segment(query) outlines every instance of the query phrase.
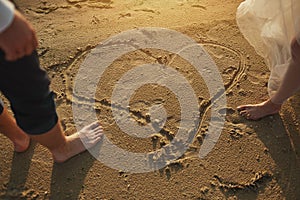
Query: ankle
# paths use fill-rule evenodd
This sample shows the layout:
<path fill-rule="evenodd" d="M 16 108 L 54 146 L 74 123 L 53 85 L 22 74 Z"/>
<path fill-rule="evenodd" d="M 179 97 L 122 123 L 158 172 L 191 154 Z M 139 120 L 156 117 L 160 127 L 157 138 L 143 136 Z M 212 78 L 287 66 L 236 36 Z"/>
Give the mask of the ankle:
<path fill-rule="evenodd" d="M 281 99 L 276 98 L 276 95 L 268 99 L 269 102 L 275 105 L 277 105 L 281 106 L 284 102 L 284 100 L 279 100 Z"/>
<path fill-rule="evenodd" d="M 280 109 L 282 105 L 282 103 L 276 102 L 275 100 L 275 102 L 271 99 L 270 99 L 266 102 L 269 104 L 275 109 L 280 110 Z"/>
<path fill-rule="evenodd" d="M 61 144 L 58 144 L 52 147 L 48 147 L 48 148 L 53 155 L 65 153 L 68 149 L 68 146 L 66 141 L 62 141 L 62 142 L 59 143 Z"/>

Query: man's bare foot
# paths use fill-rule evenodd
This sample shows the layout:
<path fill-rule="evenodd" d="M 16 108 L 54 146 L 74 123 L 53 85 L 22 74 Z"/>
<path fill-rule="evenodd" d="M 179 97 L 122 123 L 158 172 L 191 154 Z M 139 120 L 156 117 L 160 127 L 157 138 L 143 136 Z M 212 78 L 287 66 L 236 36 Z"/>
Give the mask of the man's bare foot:
<path fill-rule="evenodd" d="M 56 149 L 51 151 L 55 162 L 60 163 L 61 163 L 82 152 L 92 147 L 98 143 L 101 139 L 103 136 L 103 130 L 99 123 L 95 122 L 83 128 L 83 129 L 69 136 L 66 136 L 66 141 L 63 145 Z"/>
<path fill-rule="evenodd" d="M 275 104 L 270 101 L 272 100 L 267 100 L 267 101 L 257 104 L 244 105 L 237 107 L 237 108 L 241 115 L 245 117 L 246 119 L 257 120 L 266 116 L 275 114 L 279 112 L 281 108 L 281 104 Z"/>

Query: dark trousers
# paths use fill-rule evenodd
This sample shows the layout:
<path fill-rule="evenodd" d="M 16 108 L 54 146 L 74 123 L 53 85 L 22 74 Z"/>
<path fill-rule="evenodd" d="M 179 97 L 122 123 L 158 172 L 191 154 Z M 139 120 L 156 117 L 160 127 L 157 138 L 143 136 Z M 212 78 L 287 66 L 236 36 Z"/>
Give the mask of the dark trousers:
<path fill-rule="evenodd" d="M 31 56 L 26 56 L 14 62 L 9 62 L 5 60 L 4 53 L 0 50 L 0 90 L 10 102 L 12 110 L 15 116 L 18 126 L 27 133 L 35 135 L 45 133 L 54 127 L 58 120 L 55 105 L 53 98 L 53 92 L 50 91 L 49 86 L 50 82 L 46 72 L 40 68 L 37 52 L 34 52 Z M 3 106 L 0 104 L 0 113 L 3 113 Z"/>

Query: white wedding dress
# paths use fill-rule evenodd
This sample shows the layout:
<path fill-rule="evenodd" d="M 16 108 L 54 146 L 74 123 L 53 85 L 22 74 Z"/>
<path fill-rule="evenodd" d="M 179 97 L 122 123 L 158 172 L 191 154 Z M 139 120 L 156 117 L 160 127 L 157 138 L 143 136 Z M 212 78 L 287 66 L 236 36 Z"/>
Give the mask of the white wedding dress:
<path fill-rule="evenodd" d="M 268 87 L 270 97 L 272 97 L 277 90 L 291 58 L 290 43 L 295 36 L 299 44 L 300 42 L 300 0 L 246 0 L 239 5 L 237 12 L 237 23 L 241 32 L 248 41 L 255 49 L 260 56 L 264 57 L 271 72 Z"/>

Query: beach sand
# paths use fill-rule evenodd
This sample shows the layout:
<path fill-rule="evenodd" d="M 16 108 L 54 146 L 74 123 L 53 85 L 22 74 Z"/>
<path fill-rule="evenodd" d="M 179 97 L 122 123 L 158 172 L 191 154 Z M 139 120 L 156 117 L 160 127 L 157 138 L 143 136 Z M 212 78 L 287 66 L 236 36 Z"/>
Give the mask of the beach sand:
<path fill-rule="evenodd" d="M 257 103 L 267 99 L 267 86 L 269 71 L 263 60 L 241 35 L 235 21 L 236 9 L 242 0 L 164 0 L 160 1 L 132 0 L 32 0 L 23 1 L 15 0 L 19 7 L 35 27 L 39 38 L 39 52 L 41 66 L 46 69 L 52 81 L 51 86 L 55 93 L 58 113 L 67 134 L 71 134 L 76 130 L 72 112 L 72 98 L 73 82 L 80 66 L 91 49 L 108 38 L 124 31 L 144 27 L 160 27 L 175 30 L 184 34 L 203 46 L 216 63 L 225 84 L 227 104 L 220 112 L 226 111 L 226 121 L 219 139 L 211 152 L 201 160 L 198 155 L 210 121 L 209 93 L 204 81 L 187 61 L 177 57 L 174 60 L 169 52 L 151 49 L 131 52 L 118 58 L 105 72 L 100 81 L 95 95 L 97 116 L 104 129 L 105 135 L 117 146 L 131 152 L 151 152 L 169 143 L 176 134 L 180 120 L 180 105 L 174 94 L 165 87 L 148 84 L 137 90 L 130 100 L 130 111 L 133 119 L 141 125 L 147 124 L 147 114 L 149 106 L 160 103 L 165 106 L 168 118 L 164 127 L 156 136 L 143 139 L 132 137 L 121 131 L 114 120 L 111 109 L 111 95 L 117 81 L 129 70 L 136 66 L 149 63 L 169 64 L 186 78 L 195 92 L 200 106 L 201 122 L 196 136 L 185 153 L 177 159 L 163 168 L 152 172 L 138 173 L 129 173 L 111 168 L 93 157 L 89 152 L 85 152 L 62 164 L 54 164 L 50 154 L 42 145 L 33 143 L 25 153 L 14 153 L 12 143 L 0 134 L 0 199 L 117 199 L 196 199 L 232 199 L 262 199 L 288 199 L 295 200 L 300 198 L 300 165 L 299 161 L 300 143 L 299 125 L 300 121 L 300 95 L 296 95 L 288 100 L 279 114 L 256 121 L 245 120 L 236 111 L 236 106 L 247 103 Z"/>

